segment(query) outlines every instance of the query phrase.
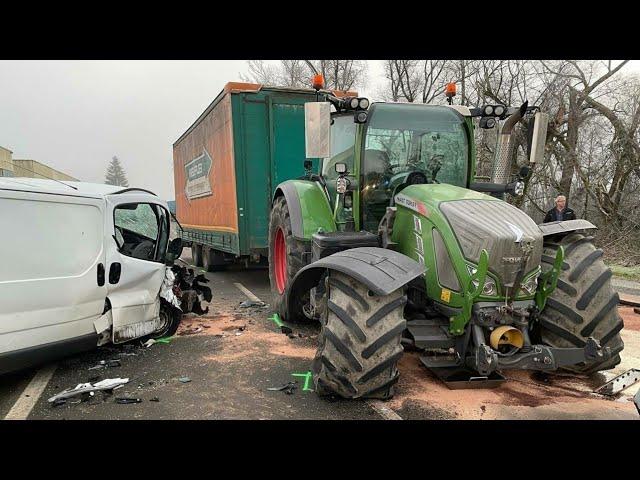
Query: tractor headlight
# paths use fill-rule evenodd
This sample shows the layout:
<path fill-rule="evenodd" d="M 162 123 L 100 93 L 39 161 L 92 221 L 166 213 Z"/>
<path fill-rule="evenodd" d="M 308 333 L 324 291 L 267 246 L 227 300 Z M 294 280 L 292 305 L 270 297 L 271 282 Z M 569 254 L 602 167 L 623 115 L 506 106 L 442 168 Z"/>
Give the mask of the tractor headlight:
<path fill-rule="evenodd" d="M 487 296 L 497 296 L 497 287 L 495 282 L 492 278 L 487 275 L 485 281 L 482 292 L 482 295 Z M 477 268 L 467 264 L 467 268 L 470 275 L 477 273 Z M 475 280 L 472 283 L 476 289 L 480 283 Z"/>
<path fill-rule="evenodd" d="M 524 192 L 525 185 L 524 182 L 516 182 L 516 184 L 514 188 L 514 194 L 517 196 L 521 196 L 525 193 Z"/>
<path fill-rule="evenodd" d="M 352 97 L 350 101 L 350 108 L 354 109 L 358 108 L 359 103 L 359 99 L 355 97 Z"/>
<path fill-rule="evenodd" d="M 529 296 L 534 294 L 537 289 L 537 282 L 540 274 L 539 272 L 530 278 L 525 282 L 521 284 L 521 292 L 524 294 Z"/>
<path fill-rule="evenodd" d="M 359 105 L 358 105 L 360 109 L 366 109 L 369 107 L 370 103 L 368 99 L 366 98 L 360 98 L 359 101 Z"/>
<path fill-rule="evenodd" d="M 495 105 L 494 111 L 495 115 L 499 117 L 503 115 L 505 111 L 505 107 L 502 105 L 497 105 L 496 107 Z"/>
<path fill-rule="evenodd" d="M 347 179 L 343 177 L 339 177 L 336 181 L 336 189 L 337 193 L 342 194 L 344 194 L 347 190 Z"/>
<path fill-rule="evenodd" d="M 494 109 L 493 106 L 489 105 L 486 105 L 484 108 L 483 115 L 488 116 L 492 115 L 494 113 Z"/>

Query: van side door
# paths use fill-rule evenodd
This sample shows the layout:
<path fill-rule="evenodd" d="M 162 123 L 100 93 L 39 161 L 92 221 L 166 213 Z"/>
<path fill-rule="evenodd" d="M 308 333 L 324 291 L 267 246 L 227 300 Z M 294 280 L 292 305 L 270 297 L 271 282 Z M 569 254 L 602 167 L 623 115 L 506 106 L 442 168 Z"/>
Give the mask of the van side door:
<path fill-rule="evenodd" d="M 156 197 L 148 194 L 132 192 L 107 196 L 107 206 L 110 211 L 106 220 L 107 241 L 106 270 L 108 298 L 112 307 L 113 327 L 113 343 L 120 343 L 152 333 L 160 327 L 160 305 L 159 292 L 165 276 L 165 258 L 169 235 L 169 213 L 165 206 L 160 203 Z"/>
<path fill-rule="evenodd" d="M 101 198 L 91 198 L 73 194 L 73 189 L 69 195 L 7 190 L 0 191 L 0 373 L 27 366 L 58 356 L 95 348 L 98 343 L 99 321 L 104 311 L 107 292 L 105 276 L 104 225 L 105 201 Z"/>

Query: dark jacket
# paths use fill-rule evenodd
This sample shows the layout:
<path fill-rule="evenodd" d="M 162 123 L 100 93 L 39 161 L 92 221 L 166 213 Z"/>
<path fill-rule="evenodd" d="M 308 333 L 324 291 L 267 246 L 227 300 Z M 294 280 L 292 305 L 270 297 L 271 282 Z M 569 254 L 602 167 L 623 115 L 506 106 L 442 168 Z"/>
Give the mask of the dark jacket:
<path fill-rule="evenodd" d="M 556 221 L 561 220 L 575 220 L 576 218 L 575 212 L 571 208 L 567 207 L 561 212 L 561 218 L 557 218 L 558 211 L 554 205 L 554 208 L 550 209 L 547 213 L 544 219 L 543 223 L 547 223 Z"/>

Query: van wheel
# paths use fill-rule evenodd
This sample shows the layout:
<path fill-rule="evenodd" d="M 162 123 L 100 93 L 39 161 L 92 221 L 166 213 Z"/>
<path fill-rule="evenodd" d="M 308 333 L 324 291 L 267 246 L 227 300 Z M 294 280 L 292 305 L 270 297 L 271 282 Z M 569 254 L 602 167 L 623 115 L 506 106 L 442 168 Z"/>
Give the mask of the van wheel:
<path fill-rule="evenodd" d="M 156 339 L 173 336 L 176 332 L 181 321 L 183 313 L 180 309 L 174 306 L 164 299 L 160 298 L 161 305 L 160 306 L 160 325 L 158 329 L 152 333 L 140 339 L 143 343 L 144 342 L 150 339 Z"/>
<path fill-rule="evenodd" d="M 202 251 L 203 249 L 202 245 L 192 243 L 191 249 L 192 255 L 192 259 L 194 266 L 198 267 L 202 267 L 203 265 Z"/>

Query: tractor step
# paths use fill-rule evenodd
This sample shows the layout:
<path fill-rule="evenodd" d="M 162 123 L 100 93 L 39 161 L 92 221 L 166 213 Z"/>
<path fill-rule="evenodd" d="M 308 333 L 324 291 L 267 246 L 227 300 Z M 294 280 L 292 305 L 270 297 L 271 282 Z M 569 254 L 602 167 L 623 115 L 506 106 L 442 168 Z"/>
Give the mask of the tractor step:
<path fill-rule="evenodd" d="M 633 369 L 633 368 L 615 377 L 598 388 L 593 392 L 603 395 L 610 396 L 614 396 L 626 389 L 640 382 L 640 369 Z"/>
<path fill-rule="evenodd" d="M 498 372 L 493 372 L 486 376 L 460 366 L 432 366 L 440 362 L 434 361 L 432 357 L 421 357 L 422 363 L 433 373 L 450 389 L 482 389 L 495 388 L 501 385 L 507 379 Z"/>
<path fill-rule="evenodd" d="M 413 338 L 415 347 L 421 349 L 447 349 L 455 346 L 455 338 L 448 336 L 448 326 L 443 325 L 430 320 L 412 320 L 407 322 L 407 329 Z"/>

